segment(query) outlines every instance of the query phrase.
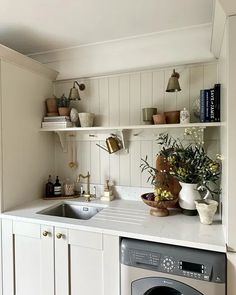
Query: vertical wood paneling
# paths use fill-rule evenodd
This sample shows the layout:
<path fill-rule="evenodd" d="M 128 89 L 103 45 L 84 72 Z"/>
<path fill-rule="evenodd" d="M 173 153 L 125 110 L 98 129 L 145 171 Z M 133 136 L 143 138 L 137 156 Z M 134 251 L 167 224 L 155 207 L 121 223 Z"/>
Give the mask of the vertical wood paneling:
<path fill-rule="evenodd" d="M 105 183 L 105 180 L 110 178 L 110 174 L 109 159 L 109 153 L 102 149 L 99 149 L 100 155 L 100 183 L 103 184 Z M 104 145 L 105 147 L 105 143 L 104 141 L 100 141 L 99 145 Z"/>
<path fill-rule="evenodd" d="M 203 89 L 204 85 L 204 81 L 203 66 L 201 65 L 199 66 L 197 66 L 190 68 L 190 100 L 189 105 L 190 103 L 190 108 L 191 118 L 193 122 L 195 121 L 196 123 L 196 119 L 193 114 L 193 109 L 196 99 L 199 99 L 200 95 L 200 90 Z"/>
<path fill-rule="evenodd" d="M 100 117 L 101 121 L 100 121 L 102 126 L 109 126 L 109 106 L 108 87 L 108 78 L 101 78 L 99 81 L 99 88 L 100 106 Z"/>
<path fill-rule="evenodd" d="M 163 112 L 164 110 L 164 101 L 165 81 L 164 71 L 156 71 L 158 72 L 153 72 L 153 106 L 156 107 L 157 107 L 158 112 Z"/>
<path fill-rule="evenodd" d="M 91 177 L 91 183 L 93 183 L 97 184 L 101 183 L 100 170 L 100 148 L 95 144 L 99 144 L 99 141 L 92 141 L 90 145 L 90 151 L 91 151 L 90 155 L 87 156 L 91 158 L 90 169 L 92 170 L 90 171 Z"/>
<path fill-rule="evenodd" d="M 130 186 L 130 153 L 126 153 L 123 151 L 122 151 L 119 158 L 120 160 L 120 185 L 129 186 Z"/>
<path fill-rule="evenodd" d="M 89 85 L 89 90 L 90 90 L 89 94 L 89 98 L 91 102 L 90 105 L 90 111 L 95 114 L 95 118 L 94 123 L 95 126 L 100 126 L 102 123 L 100 117 L 100 105 L 99 88 L 99 80 L 97 79 L 91 79 Z"/>
<path fill-rule="evenodd" d="M 140 141 L 135 141 L 131 142 L 129 150 L 130 154 L 130 185 L 133 186 L 141 186 L 141 171 L 140 167 L 141 161 L 140 154 L 141 156 L 141 146 Z"/>
<path fill-rule="evenodd" d="M 218 79 L 217 74 L 217 64 L 207 64 L 203 66 L 204 68 L 204 88 L 213 88 L 215 83 L 217 83 Z"/>
<path fill-rule="evenodd" d="M 148 159 L 148 161 L 151 164 L 153 161 L 153 141 L 148 141 L 146 140 L 141 142 L 141 158 L 145 159 L 146 155 Z M 148 184 L 147 182 L 149 175 L 147 171 L 146 171 L 142 173 L 141 178 L 141 186 L 144 187 L 149 187 L 151 186 L 149 182 Z"/>
<path fill-rule="evenodd" d="M 189 66 L 183 66 L 176 68 L 180 75 L 180 84 L 182 91 L 178 93 L 165 93 L 167 84 L 173 70 L 173 68 L 131 73 L 120 75 L 114 75 L 106 77 L 87 79 L 84 81 L 87 87 L 85 92 L 81 95 L 82 100 L 77 102 L 79 110 L 90 111 L 96 114 L 95 123 L 98 126 L 136 125 L 143 124 L 142 117 L 142 107 L 157 107 L 159 112 L 187 108 L 192 111 L 194 101 L 199 97 L 200 89 L 212 87 L 217 81 L 217 63 L 203 64 Z M 153 140 L 141 135 L 128 142 L 129 154 L 126 154 L 124 151 L 111 155 L 96 146 L 96 142 L 105 145 L 105 141 L 80 141 L 78 136 L 78 154 L 79 170 L 72 170 L 68 168 L 68 154 L 63 154 L 60 148 L 56 147 L 56 173 L 63 176 L 65 178 L 68 174 L 72 179 L 74 174 L 91 172 L 91 183 L 99 184 L 103 184 L 106 178 L 113 179 L 116 185 L 137 186 L 151 187 L 146 182 L 148 175 L 140 172 L 140 164 L 141 158 L 147 155 L 151 164 L 155 165 L 155 157 L 160 147 L 155 143 L 156 135 Z M 69 80 L 69 82 L 55 83 L 55 90 L 57 95 L 68 92 L 72 84 Z M 179 131 L 175 131 L 175 136 L 179 136 Z M 191 120 L 194 121 L 193 115 Z"/>
<path fill-rule="evenodd" d="M 140 83 L 140 73 L 136 74 L 131 74 L 130 77 L 130 124 L 133 125 L 137 125 L 141 124 L 141 102 Z"/>
<path fill-rule="evenodd" d="M 181 91 L 177 93 L 177 109 L 180 110 L 184 109 L 185 107 L 188 111 L 189 109 L 189 103 L 190 89 L 190 85 L 189 81 L 190 77 L 189 68 L 183 68 L 178 71 L 181 72 L 180 77 L 180 86 L 182 90 Z"/>
<path fill-rule="evenodd" d="M 141 109 L 144 108 L 152 107 L 153 106 L 152 95 L 152 72 L 143 72 L 145 73 L 141 73 Z M 142 119 L 141 117 L 141 122 L 143 122 Z M 142 117 L 142 112 L 141 115 Z"/>
<path fill-rule="evenodd" d="M 128 125 L 130 124 L 130 120 L 129 116 L 130 110 L 129 91 L 129 76 L 127 75 L 120 77 L 120 99 L 120 121 L 121 125 Z"/>
<path fill-rule="evenodd" d="M 78 142 L 78 154 L 79 168 L 79 172 L 83 174 L 84 175 L 86 175 L 88 171 L 91 171 L 91 167 L 90 165 L 91 161 L 91 157 L 89 155 L 91 154 L 90 149 L 90 142 L 86 141 L 80 141 L 82 142 Z"/>
<path fill-rule="evenodd" d="M 109 122 L 110 126 L 119 126 L 120 118 L 120 101 L 119 92 L 120 94 L 119 87 L 119 79 L 116 77 L 113 77 L 109 78 Z"/>

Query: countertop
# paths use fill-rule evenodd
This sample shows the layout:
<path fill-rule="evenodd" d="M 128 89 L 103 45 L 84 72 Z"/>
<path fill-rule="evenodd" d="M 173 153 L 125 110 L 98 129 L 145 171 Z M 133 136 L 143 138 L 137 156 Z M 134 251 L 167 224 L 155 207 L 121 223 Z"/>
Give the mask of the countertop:
<path fill-rule="evenodd" d="M 48 224 L 61 227 L 97 232 L 114 235 L 163 243 L 208 250 L 222 252 L 226 252 L 226 248 L 223 231 L 223 227 L 220 221 L 215 220 L 212 225 L 205 225 L 201 224 L 198 216 L 186 216 L 182 214 L 177 210 L 171 210 L 169 217 L 154 217 L 149 214 L 150 207 L 139 201 L 115 200 L 111 202 L 103 202 L 99 200 L 95 200 L 85 204 L 84 199 L 80 198 L 68 201 L 58 200 L 39 200 L 31 202 L 15 209 L 1 214 L 1 218 L 10 218 L 10 219 L 43 224 Z M 63 202 L 77 204 L 82 204 L 85 206 L 100 206 L 105 208 L 88 220 L 82 220 L 37 214 L 40 211 L 52 206 L 62 203 Z"/>

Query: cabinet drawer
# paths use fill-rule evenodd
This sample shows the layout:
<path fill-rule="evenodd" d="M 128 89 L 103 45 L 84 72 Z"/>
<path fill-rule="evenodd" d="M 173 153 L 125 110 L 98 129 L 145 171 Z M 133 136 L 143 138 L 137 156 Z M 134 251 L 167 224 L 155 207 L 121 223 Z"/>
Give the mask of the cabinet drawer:
<path fill-rule="evenodd" d="M 96 249 L 101 250 L 103 249 L 103 235 L 100 233 L 89 232 L 85 231 L 73 230 L 69 230 L 69 244 L 83 247 Z"/>

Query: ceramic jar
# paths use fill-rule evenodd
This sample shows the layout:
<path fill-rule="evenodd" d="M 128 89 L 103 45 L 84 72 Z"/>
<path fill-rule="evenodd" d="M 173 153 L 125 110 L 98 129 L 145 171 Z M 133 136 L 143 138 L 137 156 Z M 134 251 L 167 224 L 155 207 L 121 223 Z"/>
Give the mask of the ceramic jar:
<path fill-rule="evenodd" d="M 180 123 L 182 124 L 186 124 L 190 123 L 190 115 L 189 111 L 185 108 L 184 109 L 180 111 Z"/>
<path fill-rule="evenodd" d="M 180 184 L 182 188 L 179 194 L 179 204 L 183 211 L 183 214 L 193 216 L 193 215 L 197 215 L 197 213 L 195 201 L 200 200 L 200 195 L 197 189 L 197 185 L 199 184 L 184 183 L 180 182 Z"/>
<path fill-rule="evenodd" d="M 45 102 L 46 102 L 47 114 L 48 116 L 52 115 L 50 116 L 54 116 L 58 115 L 58 113 L 57 102 L 56 97 L 50 97 L 52 98 L 47 98 Z"/>
<path fill-rule="evenodd" d="M 196 207 L 199 214 L 200 220 L 201 223 L 209 225 L 212 224 L 214 216 L 216 212 L 218 206 L 218 202 L 213 200 L 205 200 L 203 201 L 195 201 Z"/>
<path fill-rule="evenodd" d="M 166 120 L 166 123 L 169 124 L 176 124 L 180 123 L 180 111 L 167 111 L 169 112 L 164 112 Z"/>
<path fill-rule="evenodd" d="M 153 115 L 153 118 L 154 124 L 166 124 L 166 118 L 164 113 L 158 113 L 160 114 Z"/>

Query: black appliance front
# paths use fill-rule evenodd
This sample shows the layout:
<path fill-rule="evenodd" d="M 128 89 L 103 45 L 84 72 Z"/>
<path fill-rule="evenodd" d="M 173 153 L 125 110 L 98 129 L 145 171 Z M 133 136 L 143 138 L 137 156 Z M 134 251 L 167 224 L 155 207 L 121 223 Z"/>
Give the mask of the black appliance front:
<path fill-rule="evenodd" d="M 189 286 L 178 281 L 166 278 L 150 277 L 146 277 L 148 278 L 139 279 L 135 281 L 132 282 L 131 289 L 131 294 L 134 295 L 204 295 L 195 289 Z"/>

